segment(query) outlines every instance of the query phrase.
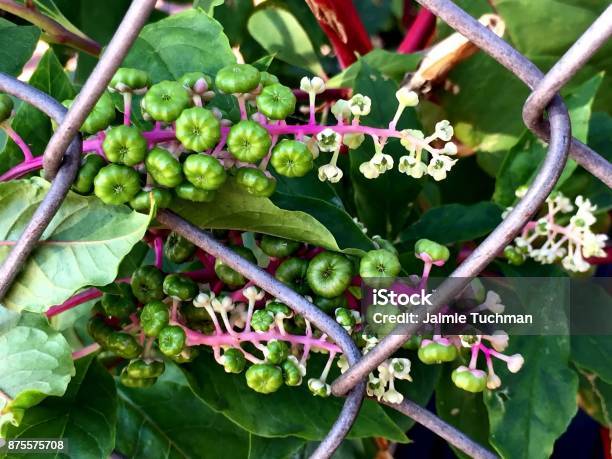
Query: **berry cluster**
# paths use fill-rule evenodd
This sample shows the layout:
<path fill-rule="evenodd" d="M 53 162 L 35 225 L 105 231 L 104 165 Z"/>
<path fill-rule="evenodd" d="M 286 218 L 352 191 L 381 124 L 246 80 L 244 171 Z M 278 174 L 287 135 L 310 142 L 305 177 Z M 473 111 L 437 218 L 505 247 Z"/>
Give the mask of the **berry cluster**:
<path fill-rule="evenodd" d="M 542 264 L 550 264 L 560 261 L 566 270 L 574 272 L 587 272 L 591 266 L 585 259 L 591 257 L 605 257 L 604 247 L 608 238 L 605 234 L 594 233 L 593 226 L 598 222 L 594 214 L 598 207 L 580 195 L 575 198 L 574 204 L 560 192 L 553 192 L 546 200 L 545 212 L 536 220 L 528 222 L 519 237 L 515 238 L 514 244 L 505 248 L 504 253 L 510 264 L 520 265 L 529 257 Z M 515 193 L 518 198 L 523 198 L 527 188 L 521 187 Z M 512 209 L 508 207 L 504 216 Z"/>

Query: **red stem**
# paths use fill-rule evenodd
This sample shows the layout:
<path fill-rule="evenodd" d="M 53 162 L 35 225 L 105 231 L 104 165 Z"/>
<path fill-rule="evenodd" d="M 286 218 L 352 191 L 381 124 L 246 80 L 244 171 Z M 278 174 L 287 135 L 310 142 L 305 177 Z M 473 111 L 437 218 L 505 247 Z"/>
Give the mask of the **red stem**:
<path fill-rule="evenodd" d="M 370 39 L 363 23 L 359 17 L 357 10 L 351 0 L 305 0 L 321 27 L 329 39 L 334 49 L 342 68 L 346 68 L 357 60 L 356 54 L 364 55 L 373 49 Z"/>
<path fill-rule="evenodd" d="M 436 20 L 436 16 L 424 7 L 421 7 L 414 21 L 410 27 L 405 37 L 398 48 L 398 52 L 406 54 L 415 52 L 423 49 L 435 28 Z"/>

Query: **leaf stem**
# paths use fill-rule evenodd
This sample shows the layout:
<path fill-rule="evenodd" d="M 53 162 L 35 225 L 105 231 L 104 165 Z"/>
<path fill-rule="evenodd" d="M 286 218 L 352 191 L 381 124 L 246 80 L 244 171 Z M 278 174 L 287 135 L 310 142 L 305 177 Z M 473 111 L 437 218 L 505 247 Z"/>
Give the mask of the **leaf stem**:
<path fill-rule="evenodd" d="M 75 360 L 79 359 L 96 352 L 101 349 L 100 345 L 97 343 L 93 343 L 80 349 L 72 353 L 72 359 Z"/>
<path fill-rule="evenodd" d="M 53 43 L 66 45 L 89 54 L 95 57 L 100 55 L 102 48 L 100 44 L 85 35 L 81 35 L 67 29 L 58 22 L 35 9 L 35 8 L 20 4 L 12 0 L 0 0 L 0 9 L 6 11 L 27 21 L 37 26 L 45 32 L 49 41 Z"/>
<path fill-rule="evenodd" d="M 403 40 L 400 44 L 397 50 L 400 53 L 409 54 L 423 49 L 435 28 L 436 20 L 436 16 L 427 9 L 423 7 L 421 7 L 414 21 L 408 30 Z"/>
<path fill-rule="evenodd" d="M 26 161 L 33 161 L 33 156 L 29 147 L 26 143 L 16 131 L 10 126 L 6 123 L 2 123 L 0 126 L 15 143 L 19 147 L 23 154 Z"/>

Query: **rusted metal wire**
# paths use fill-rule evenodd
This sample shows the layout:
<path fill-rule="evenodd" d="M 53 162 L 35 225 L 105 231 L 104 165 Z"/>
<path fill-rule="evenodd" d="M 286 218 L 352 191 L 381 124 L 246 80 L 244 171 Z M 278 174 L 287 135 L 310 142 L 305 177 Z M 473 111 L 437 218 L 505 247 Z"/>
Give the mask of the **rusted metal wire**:
<path fill-rule="evenodd" d="M 59 170 L 47 194 L 37 209 L 17 242 L 0 267 L 0 301 L 4 297 L 33 249 L 61 205 L 76 175 L 80 163 L 81 149 L 81 140 L 78 135 L 71 140 Z M 0 73 L 0 91 L 10 94 L 24 101 L 37 108 L 59 124 L 62 120 L 66 112 L 65 107 L 48 95 L 10 76 Z"/>
<path fill-rule="evenodd" d="M 154 7 L 157 0 L 133 0 L 131 5 L 110 42 L 104 51 L 99 61 L 71 106 L 64 119 L 55 132 L 49 142 L 43 156 L 43 165 L 45 172 L 45 177 L 49 180 L 53 179 L 61 162 L 62 156 L 71 140 L 78 131 L 100 97 L 123 60 Z"/>
<path fill-rule="evenodd" d="M 181 218 L 181 217 L 167 210 L 160 210 L 157 215 L 157 220 L 180 235 L 215 257 L 222 259 L 224 263 L 241 274 L 248 278 L 261 288 L 288 305 L 295 311 L 303 316 L 334 341 L 341 348 L 349 363 L 354 364 L 359 360 L 361 354 L 350 336 L 334 319 L 290 288 L 256 265 L 248 261 L 218 241 L 211 235 Z M 318 459 L 325 459 L 331 456 L 347 434 L 358 414 L 365 392 L 365 382 L 358 382 L 350 393 L 338 418 L 329 433 L 311 457 Z"/>

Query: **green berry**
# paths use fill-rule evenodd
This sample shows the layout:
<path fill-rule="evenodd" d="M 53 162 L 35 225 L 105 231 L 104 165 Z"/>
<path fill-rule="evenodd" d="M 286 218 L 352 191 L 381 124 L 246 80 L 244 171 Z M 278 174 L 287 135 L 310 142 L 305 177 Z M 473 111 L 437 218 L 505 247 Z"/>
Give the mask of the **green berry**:
<path fill-rule="evenodd" d="M 257 87 L 260 81 L 261 76 L 259 71 L 254 67 L 248 64 L 231 64 L 218 71 L 215 80 L 215 86 L 221 91 L 228 94 L 248 93 Z"/>
<path fill-rule="evenodd" d="M 204 190 L 199 188 L 195 186 L 189 182 L 183 182 L 174 189 L 176 196 L 182 199 L 194 202 L 209 202 L 213 201 L 216 195 L 216 191 L 212 190 Z"/>
<path fill-rule="evenodd" d="M 140 175 L 133 169 L 126 166 L 112 164 L 104 167 L 99 171 L 94 180 L 94 194 L 106 204 L 113 205 L 119 205 L 130 201 L 140 190 Z"/>
<path fill-rule="evenodd" d="M 147 143 L 137 127 L 133 126 L 121 125 L 110 129 L 106 135 L 102 145 L 103 150 L 108 160 L 114 163 L 124 164 L 128 166 L 133 166 L 142 162 L 145 158 L 147 147 Z"/>
<path fill-rule="evenodd" d="M 336 253 L 328 252 L 322 252 L 313 258 L 308 265 L 307 274 L 307 280 L 308 284 L 314 293 L 326 298 L 332 298 L 341 295 L 348 287 L 351 281 L 353 270 L 351 262 L 344 256 Z"/>
<path fill-rule="evenodd" d="M 274 315 L 270 311 L 264 310 L 256 310 L 251 319 L 251 325 L 253 329 L 257 332 L 263 333 L 268 331 L 270 327 L 274 322 Z"/>
<path fill-rule="evenodd" d="M 154 188 L 148 191 L 140 191 L 130 202 L 130 206 L 135 210 L 146 213 L 150 212 L 151 204 L 151 198 L 156 205 L 157 209 L 161 209 L 168 208 L 171 204 L 173 196 L 169 190 L 161 188 Z"/>
<path fill-rule="evenodd" d="M 156 382 L 157 378 L 133 378 L 129 376 L 126 367 L 121 373 L 119 378 L 122 385 L 126 387 L 133 388 L 144 388 L 152 386 Z"/>
<path fill-rule="evenodd" d="M 283 384 L 283 375 L 281 370 L 279 367 L 267 364 L 255 364 L 248 369 L 245 375 L 248 386 L 255 391 L 264 394 L 268 394 L 277 391 Z"/>
<path fill-rule="evenodd" d="M 135 270 L 131 279 L 131 289 L 133 294 L 140 303 L 148 303 L 155 300 L 160 300 L 164 298 L 162 286 L 164 275 L 159 269 L 151 265 L 142 266 Z"/>
<path fill-rule="evenodd" d="M 284 139 L 275 146 L 272 151 L 271 163 L 278 174 L 288 177 L 301 177 L 307 174 L 313 167 L 313 158 L 312 154 L 308 148 L 304 143 L 294 140 Z"/>
<path fill-rule="evenodd" d="M 191 362 L 199 355 L 198 349 L 194 347 L 185 347 L 178 355 L 169 356 L 174 362 L 181 364 Z"/>
<path fill-rule="evenodd" d="M 423 253 L 427 254 L 435 262 L 446 262 L 450 255 L 448 248 L 442 245 L 430 240 L 426 239 L 421 239 L 416 242 L 415 247 L 415 254 L 419 255 Z"/>
<path fill-rule="evenodd" d="M 257 97 L 256 101 L 259 111 L 268 118 L 274 120 L 283 120 L 293 113 L 295 110 L 296 98 L 291 89 L 278 83 L 265 86 L 262 91 Z"/>
<path fill-rule="evenodd" d="M 286 285 L 290 287 L 298 293 L 302 295 L 309 293 L 310 290 L 307 279 L 307 274 L 309 263 L 309 261 L 298 258 L 289 258 L 281 263 L 278 267 L 275 273 L 275 277 Z"/>
<path fill-rule="evenodd" d="M 113 329 L 107 325 L 103 318 L 96 316 L 92 316 L 89 320 L 87 325 L 87 329 L 90 336 L 98 343 L 103 346 L 106 346 L 107 338 L 113 333 Z"/>
<path fill-rule="evenodd" d="M 151 301 L 144 306 L 140 314 L 140 319 L 142 330 L 147 336 L 154 337 L 158 336 L 161 330 L 168 325 L 169 319 L 169 313 L 168 306 L 161 301 Z"/>
<path fill-rule="evenodd" d="M 509 264 L 516 265 L 521 265 L 525 262 L 526 258 L 522 252 L 511 246 L 509 246 L 504 249 L 504 255 L 507 259 Z"/>
<path fill-rule="evenodd" d="M 130 378 L 141 379 L 156 378 L 162 375 L 165 369 L 165 365 L 163 361 L 156 360 L 154 361 L 147 361 L 143 359 L 137 359 L 131 361 L 126 368 L 126 372 Z"/>
<path fill-rule="evenodd" d="M 274 364 L 279 364 L 286 360 L 289 355 L 289 349 L 288 345 L 283 341 L 275 340 L 271 340 L 267 342 L 265 354 L 266 354 L 266 362 Z"/>
<path fill-rule="evenodd" d="M 216 258 L 214 268 L 215 272 L 221 281 L 233 289 L 244 285 L 248 281 L 245 277 L 227 265 L 221 258 Z M 245 247 L 241 246 L 234 246 L 230 248 L 243 258 L 256 265 L 257 261 L 252 251 Z"/>
<path fill-rule="evenodd" d="M 173 298 L 184 301 L 188 301 L 193 299 L 198 294 L 199 290 L 197 284 L 191 279 L 183 275 L 177 273 L 173 273 L 166 276 L 163 283 L 163 290 L 165 294 Z"/>
<path fill-rule="evenodd" d="M 244 167 L 239 169 L 236 175 L 236 183 L 250 194 L 259 197 L 269 197 L 274 193 L 276 186 L 276 179 L 269 177 L 260 169 L 251 167 Z"/>
<path fill-rule="evenodd" d="M 246 365 L 246 360 L 243 353 L 238 349 L 234 348 L 230 348 L 225 350 L 221 359 L 224 368 L 227 373 L 233 373 L 237 374 L 242 372 Z"/>
<path fill-rule="evenodd" d="M 183 263 L 192 257 L 196 250 L 196 246 L 186 239 L 174 232 L 171 232 L 166 240 L 164 247 L 164 256 L 174 263 Z"/>
<path fill-rule="evenodd" d="M 270 257 L 280 258 L 284 258 L 295 252 L 300 246 L 299 242 L 273 236 L 269 235 L 263 235 L 260 245 L 261 250 Z"/>
<path fill-rule="evenodd" d="M 179 83 L 175 81 L 163 81 L 152 86 L 146 94 L 143 100 L 145 111 L 156 121 L 170 122 L 174 121 L 180 116 L 181 112 L 189 106 L 190 102 L 190 96 L 187 90 Z"/>
<path fill-rule="evenodd" d="M 103 158 L 96 154 L 88 154 L 83 161 L 76 178 L 72 186 L 73 190 L 81 194 L 89 194 L 93 190 L 94 180 L 99 171 L 106 165 L 106 163 Z"/>
<path fill-rule="evenodd" d="M 125 319 L 129 317 L 131 313 L 135 311 L 136 307 L 131 298 L 127 298 L 122 295 L 117 295 L 108 293 L 104 293 L 101 300 L 101 304 L 104 311 L 107 316 L 115 317 L 121 319 Z"/>
<path fill-rule="evenodd" d="M 80 131 L 86 134 L 94 134 L 107 128 L 114 120 L 116 115 L 115 110 L 115 106 L 111 96 L 108 92 L 104 92 L 99 99 L 81 127 Z M 70 108 L 74 100 L 66 100 L 61 103 L 67 108 Z"/>
<path fill-rule="evenodd" d="M 183 165 L 183 171 L 188 181 L 198 188 L 211 191 L 220 188 L 226 180 L 227 175 L 223 166 L 216 158 L 203 154 L 193 154 L 188 156 Z"/>
<path fill-rule="evenodd" d="M 177 80 L 182 86 L 196 94 L 201 94 L 205 92 L 211 88 L 213 82 L 211 77 L 201 72 L 190 72 L 185 74 Z"/>
<path fill-rule="evenodd" d="M 124 332 L 112 332 L 106 340 L 106 347 L 111 351 L 122 358 L 129 359 L 135 358 L 141 354 L 142 348 L 133 336 Z"/>
<path fill-rule="evenodd" d="M 180 184 L 184 180 L 182 167 L 179 161 L 168 151 L 160 147 L 156 147 L 149 152 L 146 157 L 145 164 L 147 171 L 159 185 L 171 188 L 175 187 Z"/>
<path fill-rule="evenodd" d="M 144 71 L 131 68 L 119 68 L 109 83 L 109 89 L 120 92 L 129 92 L 143 90 L 150 86 L 151 83 L 149 75 Z"/>
<path fill-rule="evenodd" d="M 219 141 L 221 133 L 219 120 L 215 117 L 211 111 L 201 107 L 193 107 L 183 111 L 176 121 L 176 137 L 186 149 L 199 152 L 213 148 Z"/>
<path fill-rule="evenodd" d="M 464 366 L 460 366 L 452 372 L 451 379 L 456 386 L 466 391 L 474 393 L 482 392 L 486 387 L 487 379 L 487 375 L 484 371 L 477 369 L 471 369 L 471 370 Z"/>
<path fill-rule="evenodd" d="M 185 331 L 180 326 L 174 325 L 168 325 L 159 332 L 158 339 L 158 345 L 161 352 L 167 356 L 175 356 L 181 353 L 185 345 L 186 339 Z"/>
<path fill-rule="evenodd" d="M 264 71 L 260 72 L 260 84 L 264 87 L 274 84 L 279 83 L 279 78 L 274 75 L 268 72 Z"/>
<path fill-rule="evenodd" d="M 255 121 L 247 120 L 243 120 L 231 127 L 227 140 L 227 147 L 231 154 L 238 160 L 243 162 L 254 163 L 260 160 L 266 156 L 271 146 L 271 137 L 267 130 Z"/>
<path fill-rule="evenodd" d="M 283 374 L 284 383 L 288 386 L 299 386 L 302 381 L 302 375 L 297 363 L 293 359 L 289 358 L 283 362 L 281 366 Z"/>
<path fill-rule="evenodd" d="M 457 350 L 455 346 L 450 343 L 443 343 L 427 340 L 423 340 L 418 352 L 418 356 L 421 361 L 426 364 L 435 364 L 453 361 L 457 356 Z"/>
<path fill-rule="evenodd" d="M 313 299 L 313 303 L 320 309 L 329 314 L 333 314 L 336 309 L 345 307 L 347 303 L 346 295 L 341 295 L 333 298 L 328 298 L 317 296 Z"/>

